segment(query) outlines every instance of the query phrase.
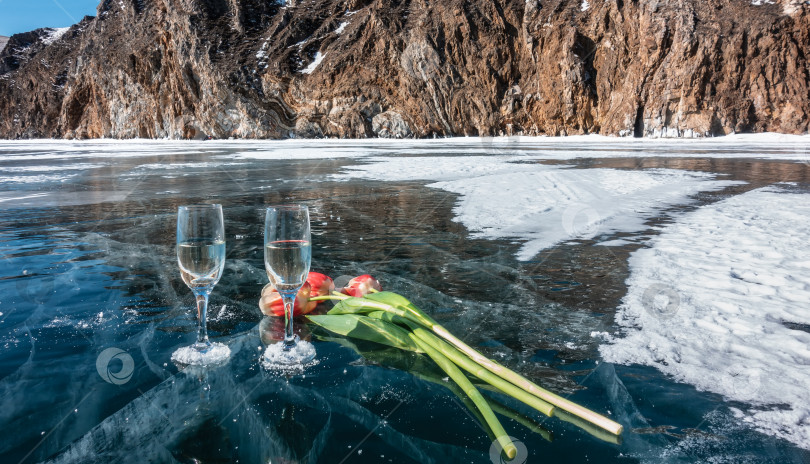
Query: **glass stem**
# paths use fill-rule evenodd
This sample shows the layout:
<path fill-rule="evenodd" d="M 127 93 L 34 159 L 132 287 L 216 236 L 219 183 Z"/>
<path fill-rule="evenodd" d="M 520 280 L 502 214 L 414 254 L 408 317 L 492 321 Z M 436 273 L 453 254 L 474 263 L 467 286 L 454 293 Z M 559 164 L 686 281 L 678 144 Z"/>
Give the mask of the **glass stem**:
<path fill-rule="evenodd" d="M 282 295 L 282 299 L 284 304 L 285 314 L 285 332 L 284 341 L 285 349 L 289 349 L 295 345 L 295 341 L 293 331 L 293 314 L 294 309 L 295 293 L 291 295 Z"/>
<path fill-rule="evenodd" d="M 207 349 L 210 345 L 207 333 L 207 318 L 208 292 L 201 292 L 196 294 L 196 300 L 198 312 L 198 330 L 197 341 L 194 346 L 195 349 L 200 350 Z"/>

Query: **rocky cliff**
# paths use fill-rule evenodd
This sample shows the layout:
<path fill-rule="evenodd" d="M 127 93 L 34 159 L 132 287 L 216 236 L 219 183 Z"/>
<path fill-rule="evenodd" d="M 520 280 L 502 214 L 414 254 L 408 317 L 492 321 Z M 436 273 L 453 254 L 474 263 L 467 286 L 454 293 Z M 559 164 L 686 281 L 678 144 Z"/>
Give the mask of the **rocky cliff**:
<path fill-rule="evenodd" d="M 595 133 L 615 135 L 697 136 L 766 131 L 806 133 L 810 123 L 810 3 L 803 0 L 445 0 L 306 0 L 286 3 L 269 0 L 103 0 L 96 13 L 66 31 L 44 29 L 13 36 L 0 55 L 0 137 L 117 137 L 346 137 Z"/>
<path fill-rule="evenodd" d="M 5 47 L 6 43 L 7 43 L 9 38 L 5 36 L 0 36 L 0 53 Z"/>

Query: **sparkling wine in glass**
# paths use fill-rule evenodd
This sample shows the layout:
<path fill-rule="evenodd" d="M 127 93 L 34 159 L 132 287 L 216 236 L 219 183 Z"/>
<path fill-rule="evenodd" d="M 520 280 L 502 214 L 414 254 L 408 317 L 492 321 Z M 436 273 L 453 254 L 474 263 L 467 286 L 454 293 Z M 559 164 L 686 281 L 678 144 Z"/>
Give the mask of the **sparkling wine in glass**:
<path fill-rule="evenodd" d="M 197 304 L 198 327 L 196 343 L 176 350 L 171 357 L 176 364 L 198 366 L 215 364 L 225 361 L 230 355 L 230 350 L 225 344 L 209 342 L 207 331 L 207 309 L 209 295 L 222 276 L 225 260 L 225 246 L 224 223 L 221 205 L 196 205 L 182 206 L 178 207 L 176 247 L 177 259 L 183 280 L 195 295 Z"/>
<path fill-rule="evenodd" d="M 312 361 L 315 356 L 315 349 L 311 343 L 298 339 L 293 332 L 293 311 L 296 294 L 306 281 L 309 271 L 311 259 L 311 239 L 308 208 L 303 205 L 291 205 L 289 206 L 272 206 L 267 208 L 266 213 L 264 244 L 264 253 L 265 267 L 270 281 L 278 291 L 284 303 L 285 313 L 285 328 L 284 341 L 267 347 L 264 357 L 266 362 L 271 365 L 288 366 L 300 366 Z"/>

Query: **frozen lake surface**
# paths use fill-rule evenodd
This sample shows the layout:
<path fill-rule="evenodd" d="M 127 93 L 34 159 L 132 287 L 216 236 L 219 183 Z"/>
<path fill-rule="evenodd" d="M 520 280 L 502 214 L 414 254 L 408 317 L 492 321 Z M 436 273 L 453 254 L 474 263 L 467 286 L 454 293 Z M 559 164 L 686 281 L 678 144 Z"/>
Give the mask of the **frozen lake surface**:
<path fill-rule="evenodd" d="M 404 294 L 470 344 L 548 388 L 625 424 L 622 443 L 605 442 L 564 421 L 544 418 L 503 397 L 497 398 L 540 423 L 549 433 L 536 434 L 512 419 L 502 419 L 509 434 L 526 444 L 528 462 L 809 462 L 810 446 L 810 252 L 810 137 L 764 135 L 702 140 L 633 140 L 596 137 L 344 141 L 77 142 L 51 141 L 0 142 L 0 425 L 2 462 L 490 462 L 490 439 L 456 397 L 441 385 L 406 372 L 422 364 L 410 356 L 343 345 L 301 322 L 299 333 L 315 342 L 320 362 L 302 375 L 286 377 L 260 367 L 261 348 L 283 332 L 279 320 L 262 319 L 256 303 L 266 278 L 262 260 L 263 205 L 303 201 L 312 208 L 313 269 L 334 276 L 372 273 L 390 290 Z M 199 202 L 221 202 L 226 218 L 227 266 L 211 297 L 210 336 L 231 346 L 232 361 L 216 370 L 179 372 L 170 360 L 172 351 L 194 340 L 193 296 L 181 281 L 175 261 L 174 238 L 177 205 Z"/>

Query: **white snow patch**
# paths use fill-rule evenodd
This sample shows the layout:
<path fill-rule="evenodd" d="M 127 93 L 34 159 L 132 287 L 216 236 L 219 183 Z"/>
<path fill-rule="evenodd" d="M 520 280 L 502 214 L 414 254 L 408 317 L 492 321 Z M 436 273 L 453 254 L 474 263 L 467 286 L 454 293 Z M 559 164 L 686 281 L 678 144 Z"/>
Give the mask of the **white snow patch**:
<path fill-rule="evenodd" d="M 581 4 L 581 11 L 583 11 L 583 12 L 588 10 L 590 6 L 589 2 L 587 0 L 583 0 Z"/>
<path fill-rule="evenodd" d="M 269 43 L 270 42 L 266 40 L 262 45 L 260 49 L 256 54 L 256 58 L 260 60 L 264 59 L 267 55 L 266 51 L 268 47 Z"/>
<path fill-rule="evenodd" d="M 804 136 L 766 133 L 758 134 L 735 135 L 713 138 L 683 139 L 676 140 L 623 138 L 595 135 L 558 137 L 534 137 L 526 136 L 481 138 L 477 137 L 464 137 L 429 139 L 354 139 L 302 140 L 297 141 L 313 148 L 329 149 L 351 145 L 362 151 L 396 155 L 405 152 L 418 155 L 481 155 L 504 154 L 524 156 L 528 159 L 561 160 L 588 158 L 633 158 L 637 157 L 654 158 L 749 158 L 800 161 L 810 163 L 810 134 Z M 252 143 L 246 140 L 214 141 L 201 142 L 205 148 L 236 143 L 246 145 Z M 290 141 L 258 142 L 253 143 L 270 147 L 283 145 Z"/>
<path fill-rule="evenodd" d="M 322 61 L 326 55 L 326 53 L 322 53 L 318 51 L 315 56 L 312 62 L 304 69 L 299 72 L 306 74 L 311 74 L 317 67 Z"/>
<path fill-rule="evenodd" d="M 652 240 L 651 248 L 636 251 L 630 258 L 631 275 L 627 282 L 629 289 L 616 317 L 623 334 L 599 349 L 606 361 L 625 364 L 635 363 L 653 366 L 678 380 L 753 406 L 740 417 L 762 432 L 788 440 L 805 449 L 810 449 L 810 313 L 810 195 L 789 193 L 771 188 L 752 191 L 688 213 Z"/>
<path fill-rule="evenodd" d="M 59 175 L 55 174 L 51 175 L 40 174 L 38 175 L 16 176 L 0 176 L 0 183 L 34 183 L 57 182 L 62 182 L 76 176 L 74 175 Z"/>
<path fill-rule="evenodd" d="M 605 341 L 606 340 L 611 340 L 611 339 L 610 335 L 606 332 L 602 331 L 591 331 L 590 334 L 591 337 L 596 339 Z"/>
<path fill-rule="evenodd" d="M 335 30 L 334 32 L 337 34 L 341 34 L 349 23 L 347 20 L 346 22 L 342 22 Z"/>
<path fill-rule="evenodd" d="M 525 136 L 485 138 L 465 137 L 430 139 L 308 139 L 284 140 L 254 140 L 250 139 L 191 141 L 137 139 L 127 140 L 104 139 L 84 140 L 39 139 L 19 140 L 0 140 L 0 162 L 60 160 L 53 165 L 61 165 L 91 158 L 93 162 L 122 158 L 153 157 L 164 159 L 173 155 L 208 153 L 229 153 L 235 150 L 278 151 L 301 150 L 306 153 L 323 153 L 320 158 L 330 158 L 332 153 L 352 152 L 351 156 L 396 155 L 403 153 L 414 155 L 477 155 L 508 154 L 524 160 L 553 160 L 645 157 L 650 158 L 746 158 L 793 161 L 810 163 L 810 134 L 805 136 L 765 133 L 694 139 L 643 139 L 602 136 L 535 137 Z"/>
<path fill-rule="evenodd" d="M 224 166 L 239 165 L 243 163 L 225 163 L 203 162 L 190 162 L 186 163 L 162 163 L 142 164 L 137 167 L 138 169 L 161 170 L 169 169 L 170 170 L 186 169 L 203 168 L 219 168 Z"/>
<path fill-rule="evenodd" d="M 352 158 L 358 158 L 368 156 L 370 153 L 353 148 L 331 148 L 326 150 L 322 148 L 292 147 L 281 147 L 277 149 L 269 150 L 245 151 L 227 155 L 218 155 L 217 158 L 243 160 L 247 159 L 268 160 L 323 159 Z"/>
<path fill-rule="evenodd" d="M 611 240 L 600 242 L 597 244 L 600 246 L 605 246 L 609 247 L 618 246 L 622 246 L 630 244 L 635 242 L 629 240 L 623 239 L 613 239 L 615 240 Z"/>
<path fill-rule="evenodd" d="M 60 39 L 71 27 L 65 27 L 63 28 L 54 28 L 49 31 L 49 35 L 41 37 L 42 42 L 47 45 L 51 44 Z"/>
<path fill-rule="evenodd" d="M 470 230 L 473 236 L 492 239 L 507 238 L 524 241 L 517 258 L 528 261 L 542 250 L 572 239 L 589 239 L 605 233 L 644 231 L 646 218 L 656 216 L 661 209 L 673 205 L 687 203 L 690 196 L 699 192 L 720 189 L 737 182 L 715 180 L 712 174 L 660 169 L 643 171 L 631 171 L 608 169 L 572 169 L 535 163 L 533 158 L 515 156 L 449 156 L 439 157 L 373 158 L 374 164 L 351 167 L 348 173 L 343 175 L 391 181 L 404 180 L 434 180 L 438 182 L 427 185 L 459 194 L 460 198 L 453 211 L 457 220 Z"/>
<path fill-rule="evenodd" d="M 77 164 L 55 165 L 42 165 L 20 166 L 3 166 L 2 171 L 12 173 L 27 172 L 47 172 L 73 170 L 85 170 L 105 167 L 108 165 L 104 164 L 78 163 Z"/>
<path fill-rule="evenodd" d="M 776 2 L 769 0 L 752 0 L 750 5 L 759 6 L 767 4 L 773 4 Z"/>
<path fill-rule="evenodd" d="M 191 141 L 136 139 L 130 140 L 100 139 L 82 141 L 54 139 L 0 140 L 0 161 L 12 160 L 75 159 L 102 156 L 106 158 L 152 156 L 220 151 L 224 152 L 243 147 L 247 149 L 271 149 L 296 146 L 302 144 L 314 150 L 330 150 L 334 147 L 343 148 L 350 146 L 365 153 L 390 154 L 404 153 L 430 155 L 489 155 L 495 153 L 520 155 L 532 159 L 554 160 L 640 157 L 651 158 L 746 158 L 799 161 L 810 163 L 810 135 L 791 135 L 771 133 L 741 134 L 712 138 L 680 139 L 676 142 L 668 139 L 626 138 L 594 135 L 558 137 L 526 136 L 481 138 L 477 137 L 463 137 L 432 139 L 362 139 L 280 140 L 276 141 L 243 139 L 227 140 Z"/>
<path fill-rule="evenodd" d="M 27 195 L 19 196 L 15 197 L 13 196 L 9 197 L 5 197 L 1 195 L 0 196 L 0 203 L 8 201 L 11 201 L 27 199 L 37 198 L 48 195 L 47 193 L 36 193 Z M 0 313 L 1 316 L 3 314 L 1 313 Z"/>

